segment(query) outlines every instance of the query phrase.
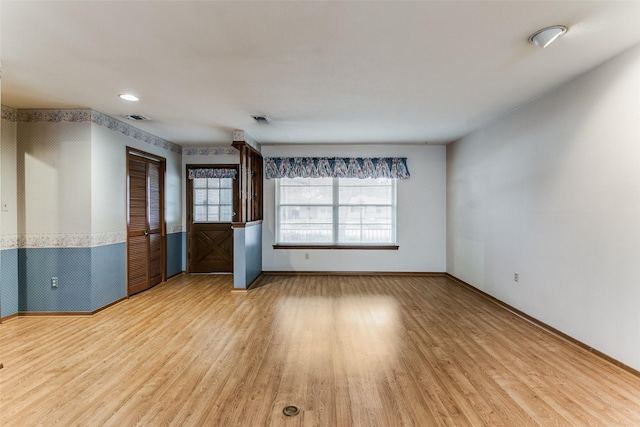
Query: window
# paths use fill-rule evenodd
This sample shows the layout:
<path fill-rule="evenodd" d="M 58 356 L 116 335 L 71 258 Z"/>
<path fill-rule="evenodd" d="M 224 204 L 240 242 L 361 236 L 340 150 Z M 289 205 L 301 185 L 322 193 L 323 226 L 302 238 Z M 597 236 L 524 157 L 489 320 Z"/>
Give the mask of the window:
<path fill-rule="evenodd" d="M 233 204 L 233 180 L 230 178 L 193 178 L 193 208 L 194 222 L 231 222 L 232 218 Z"/>
<path fill-rule="evenodd" d="M 277 243 L 287 245 L 341 245 L 350 246 L 383 245 L 395 245 L 395 236 L 396 186 L 395 179 L 387 178 L 366 179 L 348 178 L 281 178 L 276 181 Z"/>

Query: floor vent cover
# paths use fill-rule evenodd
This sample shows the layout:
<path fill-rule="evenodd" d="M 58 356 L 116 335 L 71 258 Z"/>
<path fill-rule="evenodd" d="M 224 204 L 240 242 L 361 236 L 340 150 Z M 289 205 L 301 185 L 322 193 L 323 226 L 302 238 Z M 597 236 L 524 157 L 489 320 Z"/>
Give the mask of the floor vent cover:
<path fill-rule="evenodd" d="M 289 417 L 298 415 L 300 411 L 300 410 L 297 406 L 291 405 L 284 407 L 283 412 L 284 415 Z"/>

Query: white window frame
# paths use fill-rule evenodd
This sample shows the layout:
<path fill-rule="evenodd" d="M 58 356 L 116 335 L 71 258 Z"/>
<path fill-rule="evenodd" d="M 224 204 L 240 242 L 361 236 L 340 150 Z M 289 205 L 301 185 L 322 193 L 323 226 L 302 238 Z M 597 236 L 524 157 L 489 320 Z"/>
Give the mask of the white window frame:
<path fill-rule="evenodd" d="M 276 246 L 283 248 L 287 246 L 294 246 L 325 247 L 329 248 L 340 247 L 366 247 L 392 248 L 397 249 L 396 243 L 397 223 L 397 179 L 391 179 L 391 204 L 340 204 L 339 198 L 340 194 L 340 178 L 332 178 L 332 205 L 324 205 L 280 204 L 280 191 L 282 179 L 278 177 L 275 181 L 275 232 Z M 332 228 L 333 242 L 287 242 L 281 240 L 281 208 L 289 206 L 321 207 L 331 206 L 332 210 Z M 391 242 L 339 242 L 340 228 L 339 217 L 340 207 L 391 207 Z"/>

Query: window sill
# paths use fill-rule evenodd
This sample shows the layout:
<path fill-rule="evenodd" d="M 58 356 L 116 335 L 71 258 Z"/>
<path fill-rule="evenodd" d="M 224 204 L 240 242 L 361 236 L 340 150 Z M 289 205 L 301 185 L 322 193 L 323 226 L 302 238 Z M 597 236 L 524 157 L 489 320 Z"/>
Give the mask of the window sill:
<path fill-rule="evenodd" d="M 325 250 L 398 250 L 400 246 L 394 245 L 304 245 L 282 244 L 275 244 L 272 249 L 283 249 L 288 250 L 295 249 L 302 249 L 307 250 L 311 249 L 316 250 L 316 249 Z"/>

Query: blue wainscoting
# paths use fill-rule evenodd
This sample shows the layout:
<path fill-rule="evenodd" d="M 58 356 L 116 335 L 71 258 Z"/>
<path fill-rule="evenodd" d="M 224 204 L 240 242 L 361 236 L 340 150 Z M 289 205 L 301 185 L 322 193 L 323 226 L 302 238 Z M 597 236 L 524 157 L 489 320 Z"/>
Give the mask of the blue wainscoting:
<path fill-rule="evenodd" d="M 260 223 L 246 228 L 245 239 L 246 263 L 246 274 L 245 278 L 247 286 L 257 278 L 262 271 L 262 224 Z"/>
<path fill-rule="evenodd" d="M 126 296 L 126 247 L 125 242 L 97 247 L 71 248 L 22 248 L 17 250 L 16 280 L 12 282 L 17 290 L 17 312 L 91 312 L 105 306 Z M 14 308 L 8 304 L 16 305 L 16 298 L 7 298 L 7 312 L 2 311 L 2 316 L 9 315 Z M 51 286 L 51 277 L 57 277 L 58 285 L 57 289 Z M 4 259 L 5 255 L 3 250 L 2 266 L 4 283 Z M 4 293 L 2 305 L 5 305 Z M 6 267 L 11 267 L 8 261 Z"/>
<path fill-rule="evenodd" d="M 6 249 L 0 251 L 0 318 L 9 316 L 15 314 L 19 311 L 18 298 L 19 293 L 18 288 L 18 249 Z"/>
<path fill-rule="evenodd" d="M 186 232 L 182 232 L 182 271 L 186 271 L 187 269 L 187 239 Z"/>
<path fill-rule="evenodd" d="M 19 312 L 92 312 L 91 301 L 91 248 L 20 248 L 18 252 L 19 304 Z M 51 282 L 52 277 L 58 277 L 58 288 L 52 288 Z"/>
<path fill-rule="evenodd" d="M 126 297 L 126 242 L 102 246 L 78 248 L 31 248 L 7 249 L 0 251 L 0 317 L 6 317 L 21 312 L 91 312 Z M 186 232 L 168 234 L 167 239 L 167 273 L 170 277 L 183 271 L 186 263 Z M 52 277 L 57 277 L 58 287 L 52 289 L 51 282 Z"/>
<path fill-rule="evenodd" d="M 126 244 L 123 242 L 115 244 L 91 248 L 91 302 L 92 310 L 96 310 L 125 297 L 127 292 L 126 275 Z"/>
<path fill-rule="evenodd" d="M 171 277 L 185 270 L 186 260 L 186 233 L 182 232 L 174 233 L 167 234 L 166 243 L 167 243 L 166 258 L 166 263 L 167 277 Z"/>
<path fill-rule="evenodd" d="M 262 271 L 262 223 L 250 223 L 245 227 L 234 228 L 234 289 L 246 289 L 258 276 Z"/>

